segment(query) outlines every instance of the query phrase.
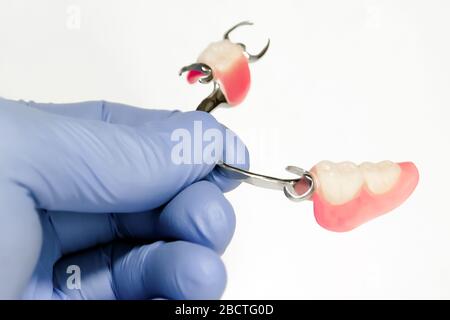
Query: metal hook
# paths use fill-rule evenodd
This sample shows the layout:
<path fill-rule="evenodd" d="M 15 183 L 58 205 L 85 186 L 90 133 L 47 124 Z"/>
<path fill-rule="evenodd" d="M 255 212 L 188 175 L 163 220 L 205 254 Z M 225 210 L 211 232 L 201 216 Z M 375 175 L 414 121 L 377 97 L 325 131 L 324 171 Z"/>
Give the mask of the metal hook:
<path fill-rule="evenodd" d="M 199 72 L 203 74 L 204 76 L 199 79 L 199 82 L 203 84 L 207 84 L 213 80 L 213 73 L 211 68 L 207 65 L 203 63 L 193 63 L 193 64 L 186 66 L 184 66 L 179 72 L 180 77 L 183 73 L 194 70 Z"/>
<path fill-rule="evenodd" d="M 214 85 L 213 92 L 200 103 L 197 108 L 197 111 L 201 111 L 210 112 L 222 103 L 227 103 L 225 96 L 219 86 L 214 80 Z M 194 70 L 200 72 L 205 75 L 198 80 L 201 84 L 207 84 L 213 80 L 213 73 L 211 68 L 207 65 L 203 63 L 195 63 L 188 66 L 183 67 L 179 72 L 180 77 L 184 72 Z"/>
<path fill-rule="evenodd" d="M 241 43 L 238 43 L 243 49 L 245 53 L 248 57 L 249 63 L 253 63 L 257 61 L 263 57 L 269 48 L 270 44 L 270 39 L 268 39 L 268 41 L 266 45 L 259 53 L 255 55 L 248 52 L 245 45 Z M 243 21 L 230 28 L 224 35 L 224 40 L 230 40 L 229 37 L 230 33 L 239 27 L 249 25 L 253 25 L 253 23 L 249 21 Z"/>
<path fill-rule="evenodd" d="M 245 182 L 259 187 L 278 190 L 283 190 L 285 194 L 290 200 L 298 202 L 300 201 L 307 200 L 311 197 L 315 189 L 315 183 L 311 173 L 301 168 L 293 166 L 289 166 L 285 169 L 292 173 L 297 174 L 301 177 L 293 179 L 282 179 L 255 173 L 233 166 L 223 162 L 216 164 L 222 169 L 229 173 L 227 177 Z M 303 194 L 298 194 L 295 190 L 295 185 L 304 178 L 310 186 Z"/>
<path fill-rule="evenodd" d="M 259 53 L 255 55 L 251 54 L 246 51 L 245 51 L 248 56 L 249 63 L 253 63 L 261 59 L 266 53 L 270 46 L 270 39 L 268 39 L 268 41 L 266 45 Z"/>
<path fill-rule="evenodd" d="M 224 36 L 224 40 L 230 40 L 229 37 L 230 33 L 239 27 L 243 26 L 248 25 L 248 26 L 253 25 L 253 22 L 247 21 L 243 21 L 235 25 L 225 32 Z"/>

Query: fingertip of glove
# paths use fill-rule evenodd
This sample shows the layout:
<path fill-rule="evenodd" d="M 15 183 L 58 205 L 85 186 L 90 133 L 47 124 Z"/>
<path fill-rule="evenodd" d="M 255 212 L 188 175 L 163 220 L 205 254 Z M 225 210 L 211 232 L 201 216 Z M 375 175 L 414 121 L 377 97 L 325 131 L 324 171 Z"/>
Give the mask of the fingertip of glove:
<path fill-rule="evenodd" d="M 225 267 L 219 256 L 212 250 L 203 246 L 183 241 L 176 241 L 174 242 L 166 243 L 158 248 L 159 265 L 164 266 L 164 271 L 166 279 L 160 285 L 159 291 L 160 295 L 172 299 L 185 299 L 189 300 L 206 299 L 219 299 L 222 295 L 225 289 L 227 279 Z"/>
<path fill-rule="evenodd" d="M 181 297 L 183 299 L 219 299 L 222 295 L 225 289 L 226 283 L 226 274 L 225 267 L 219 256 L 215 252 L 208 248 L 198 245 L 187 243 L 183 243 L 186 245 L 184 249 L 186 253 L 182 259 L 183 260 L 180 264 L 176 275 Z M 183 249 L 182 244 L 179 249 Z"/>

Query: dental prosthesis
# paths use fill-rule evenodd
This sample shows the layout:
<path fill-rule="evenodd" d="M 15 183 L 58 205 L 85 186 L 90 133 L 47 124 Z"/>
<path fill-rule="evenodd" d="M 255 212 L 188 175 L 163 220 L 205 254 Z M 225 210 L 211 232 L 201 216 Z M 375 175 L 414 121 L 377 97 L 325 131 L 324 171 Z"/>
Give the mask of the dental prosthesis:
<path fill-rule="evenodd" d="M 293 166 L 288 166 L 286 170 L 300 177 L 292 179 L 282 179 L 259 174 L 238 168 L 226 163 L 217 164 L 228 176 L 261 187 L 282 190 L 288 198 L 294 201 L 313 200 L 315 220 L 323 227 L 329 230 L 339 232 L 349 231 L 368 221 L 388 212 L 399 206 L 411 195 L 418 183 L 419 175 L 417 168 L 412 162 L 395 163 L 390 161 L 384 161 L 377 163 L 364 162 L 359 165 L 349 162 L 334 163 L 329 161 L 321 161 L 309 171 Z M 244 44 L 232 42 L 229 37 L 230 33 L 238 27 L 253 24 L 245 21 L 236 25 L 226 32 L 222 40 L 211 44 L 202 52 L 195 63 L 181 69 L 180 74 L 187 72 L 187 81 L 192 84 L 196 82 L 205 83 L 214 82 L 214 91 L 200 103 L 197 110 L 211 112 L 214 108 L 223 103 L 229 106 L 236 106 L 244 100 L 249 90 L 251 81 L 249 63 L 257 61 L 264 56 L 270 46 L 270 39 L 261 52 L 256 55 L 248 53 Z"/>

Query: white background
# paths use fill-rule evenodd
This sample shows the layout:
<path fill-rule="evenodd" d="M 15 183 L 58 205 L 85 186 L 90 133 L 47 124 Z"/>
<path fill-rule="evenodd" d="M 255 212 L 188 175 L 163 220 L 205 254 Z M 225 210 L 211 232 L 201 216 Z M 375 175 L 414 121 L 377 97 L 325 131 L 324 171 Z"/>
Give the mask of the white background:
<path fill-rule="evenodd" d="M 421 180 L 416 191 L 405 204 L 391 213 L 348 233 L 339 234 L 323 230 L 314 220 L 311 203 L 292 203 L 282 193 L 243 186 L 228 195 L 238 215 L 235 238 L 224 256 L 230 279 L 224 298 L 450 298 L 450 191 L 449 187 L 450 141 L 450 1 L 432 1 L 325 0 L 317 1 L 178 1 L 44 0 L 38 1 L 0 0 L 0 96 L 44 102 L 69 102 L 94 99 L 104 99 L 146 107 L 192 109 L 212 89 L 208 86 L 190 86 L 176 75 L 179 68 L 194 61 L 199 53 L 209 42 L 220 38 L 224 30 L 239 21 L 250 19 L 257 24 L 252 28 L 246 27 L 233 35 L 235 39 L 248 43 L 249 50 L 258 51 L 269 36 L 273 45 L 264 59 L 252 66 L 253 86 L 245 103 L 234 110 L 222 109 L 215 113 L 218 119 L 238 133 L 248 145 L 252 156 L 252 169 L 276 175 L 286 175 L 282 169 L 289 164 L 310 168 L 320 160 L 377 161 L 387 159 L 396 161 L 413 160 L 420 170 Z"/>

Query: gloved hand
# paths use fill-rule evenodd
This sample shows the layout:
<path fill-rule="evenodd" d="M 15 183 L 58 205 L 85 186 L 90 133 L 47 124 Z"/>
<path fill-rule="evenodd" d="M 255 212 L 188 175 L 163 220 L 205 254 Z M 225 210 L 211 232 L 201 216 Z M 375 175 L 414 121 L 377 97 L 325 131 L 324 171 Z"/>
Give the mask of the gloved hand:
<path fill-rule="evenodd" d="M 61 105 L 29 103 L 0 99 L 0 298 L 55 299 L 146 299 L 158 298 L 179 299 L 215 299 L 222 295 L 226 282 L 226 272 L 220 257 L 231 240 L 236 225 L 233 209 L 222 193 L 236 187 L 238 182 L 228 179 L 210 163 L 177 164 L 172 161 L 172 150 L 180 141 L 172 141 L 171 135 L 177 128 L 194 136 L 194 121 L 200 121 L 204 133 L 208 129 L 217 129 L 225 136 L 225 128 L 206 112 L 175 112 L 141 109 L 119 104 L 103 102 L 91 102 Z M 216 145 L 221 157 L 240 147 L 224 142 Z M 197 147 L 194 140 L 191 147 L 193 156 Z M 248 161 L 241 166 L 248 168 Z M 204 148 L 212 143 L 204 142 Z"/>

